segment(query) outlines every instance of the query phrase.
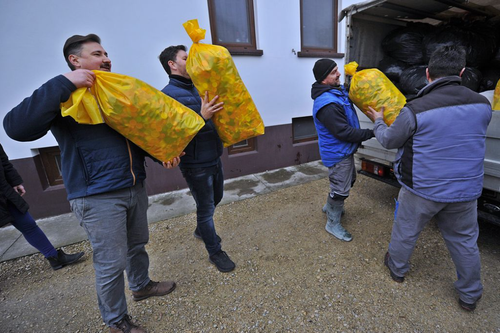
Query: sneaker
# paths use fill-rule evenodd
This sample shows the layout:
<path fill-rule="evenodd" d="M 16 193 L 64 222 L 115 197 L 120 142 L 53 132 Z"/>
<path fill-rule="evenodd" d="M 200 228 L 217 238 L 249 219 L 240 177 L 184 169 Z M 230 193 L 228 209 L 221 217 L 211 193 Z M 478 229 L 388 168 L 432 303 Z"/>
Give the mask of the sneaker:
<path fill-rule="evenodd" d="M 58 249 L 60 250 L 57 250 L 57 256 L 53 257 L 48 257 L 47 259 L 49 262 L 53 270 L 57 270 L 62 268 L 65 266 L 70 265 L 78 261 L 84 254 L 84 252 L 80 252 L 73 254 L 66 254 L 62 249 Z"/>
<path fill-rule="evenodd" d="M 168 294 L 172 292 L 176 287 L 176 285 L 174 281 L 157 282 L 150 280 L 150 282 L 142 289 L 138 291 L 133 291 L 132 293 L 133 297 L 132 297 L 134 301 L 140 301 L 153 296 L 163 296 Z"/>
<path fill-rule="evenodd" d="M 220 250 L 220 251 L 210 256 L 209 257 L 209 261 L 216 266 L 219 271 L 222 272 L 229 272 L 235 269 L 235 264 L 224 251 Z"/>
<path fill-rule="evenodd" d="M 477 305 L 477 301 L 479 301 L 481 298 L 480 296 L 476 302 L 475 302 L 471 304 L 463 301 L 459 298 L 459 305 L 465 310 L 470 312 L 475 310 Z"/>
<path fill-rule="evenodd" d="M 194 237 L 198 239 L 202 240 L 202 237 L 200 233 L 199 232 L 198 228 L 197 227 L 193 233 Z M 222 242 L 221 238 L 217 235 L 217 240 L 220 244 Z"/>
<path fill-rule="evenodd" d="M 404 277 L 397 276 L 397 275 L 393 273 L 389 266 L 388 259 L 389 261 L 390 256 L 388 252 L 385 255 L 384 262 L 385 266 L 389 269 L 391 278 L 396 282 L 401 283 L 405 282 L 404 281 Z"/>
<path fill-rule="evenodd" d="M 130 317 L 129 315 L 125 315 L 120 321 L 114 324 L 114 327 L 110 327 L 110 333 L 146 333 L 146 330 L 132 322 Z"/>

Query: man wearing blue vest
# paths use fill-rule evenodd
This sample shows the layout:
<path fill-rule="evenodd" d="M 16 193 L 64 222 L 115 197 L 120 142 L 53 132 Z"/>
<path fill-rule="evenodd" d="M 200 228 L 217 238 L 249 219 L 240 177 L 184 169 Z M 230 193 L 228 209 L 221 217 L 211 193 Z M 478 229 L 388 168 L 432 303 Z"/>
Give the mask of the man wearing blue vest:
<path fill-rule="evenodd" d="M 314 101 L 313 108 L 313 116 L 318 135 L 318 140 L 321 158 L 324 165 L 329 168 L 330 192 L 323 210 L 327 215 L 326 231 L 342 241 L 351 241 L 353 236 L 341 225 L 341 217 L 344 211 L 344 201 L 349 196 L 350 188 L 354 185 L 356 178 L 356 173 L 353 155 L 356 151 L 360 143 L 373 137 L 373 132 L 369 129 L 360 129 L 359 120 L 345 88 L 340 83 L 340 75 L 337 64 L 332 59 L 320 59 L 315 63 L 313 71 L 316 82 L 312 84 L 311 96 Z"/>
<path fill-rule="evenodd" d="M 435 51 L 431 56 L 426 73 L 429 84 L 419 91 L 416 98 L 407 103 L 391 126 L 387 127 L 383 120 L 383 113 L 370 108 L 369 116 L 374 122 L 374 132 L 377 139 L 386 149 L 399 148 L 394 170 L 402 187 L 399 193 L 391 239 L 384 261 L 394 281 L 402 283 L 410 267 L 409 261 L 420 233 L 429 220 L 434 217 L 456 267 L 458 278 L 454 285 L 459 295 L 459 306 L 468 311 L 473 311 L 482 295 L 483 288 L 480 279 L 480 258 L 477 242 L 479 232 L 477 220 L 477 198 L 481 195 L 483 182 L 486 130 L 492 116 L 491 105 L 485 97 L 461 85 L 461 77 L 466 65 L 466 54 L 463 48 L 455 46 L 445 46 Z"/>
<path fill-rule="evenodd" d="M 188 56 L 185 45 L 169 46 L 160 54 L 159 59 L 170 79 L 169 83 L 162 91 L 169 96 L 195 111 L 205 119 L 205 125 L 196 135 L 185 149 L 185 155 L 181 157 L 180 168 L 196 203 L 197 211 L 197 226 L 194 232 L 195 237 L 204 241 L 206 249 L 209 255 L 209 261 L 215 265 L 220 272 L 229 272 L 235 269 L 235 264 L 221 247 L 221 239 L 216 232 L 213 217 L 215 209 L 223 196 L 224 179 L 222 165 L 220 158 L 224 149 L 222 143 L 211 119 L 214 114 L 223 108 L 223 103 L 217 103 L 218 95 L 209 102 L 207 93 L 202 100 L 186 69 L 186 61 Z"/>

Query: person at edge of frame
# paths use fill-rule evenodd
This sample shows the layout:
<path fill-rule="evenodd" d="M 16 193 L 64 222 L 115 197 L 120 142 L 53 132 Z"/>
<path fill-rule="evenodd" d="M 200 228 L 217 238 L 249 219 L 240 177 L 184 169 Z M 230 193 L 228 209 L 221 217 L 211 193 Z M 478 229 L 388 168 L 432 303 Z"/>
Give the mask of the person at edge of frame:
<path fill-rule="evenodd" d="M 61 249 L 56 250 L 45 234 L 40 228 L 29 212 L 29 206 L 23 197 L 26 191 L 23 185 L 23 180 L 10 161 L 1 144 L 0 145 L 0 157 L 1 161 L 0 170 L 0 227 L 4 226 L 10 223 L 18 230 L 20 231 L 28 243 L 42 253 L 49 263 L 53 270 L 58 270 L 68 265 L 76 263 L 84 254 L 84 252 L 79 252 L 72 254 L 67 254 Z"/>

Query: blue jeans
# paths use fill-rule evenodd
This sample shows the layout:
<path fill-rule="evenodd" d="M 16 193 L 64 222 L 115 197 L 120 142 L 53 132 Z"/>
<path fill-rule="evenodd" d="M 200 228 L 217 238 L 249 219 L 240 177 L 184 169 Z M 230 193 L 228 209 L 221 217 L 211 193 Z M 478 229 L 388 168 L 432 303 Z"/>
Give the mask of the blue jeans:
<path fill-rule="evenodd" d="M 197 228 L 202 237 L 209 255 L 213 255 L 222 249 L 220 243 L 217 239 L 213 218 L 215 208 L 221 200 L 223 196 L 223 191 L 224 181 L 222 165 L 219 159 L 216 165 L 210 167 L 200 168 L 181 168 L 181 171 L 189 187 L 197 206 Z"/>
<path fill-rule="evenodd" d="M 22 233 L 28 243 L 34 247 L 43 254 L 46 258 L 51 257 L 57 257 L 57 250 L 53 246 L 41 229 L 40 229 L 28 211 L 24 214 L 19 211 L 15 206 L 9 203 L 8 208 L 13 220 L 11 223 L 14 227 Z"/>
<path fill-rule="evenodd" d="M 124 278 L 124 270 L 126 270 L 130 290 L 135 291 L 142 290 L 150 281 L 148 274 L 149 258 L 144 245 L 148 244 L 149 236 L 147 219 L 148 197 L 142 181 L 132 187 L 96 195 L 74 199 L 70 201 L 72 209 L 87 234 L 93 249 L 93 262 L 96 279 L 96 287 L 99 308 L 104 322 L 109 326 L 122 319 L 127 312 Z"/>

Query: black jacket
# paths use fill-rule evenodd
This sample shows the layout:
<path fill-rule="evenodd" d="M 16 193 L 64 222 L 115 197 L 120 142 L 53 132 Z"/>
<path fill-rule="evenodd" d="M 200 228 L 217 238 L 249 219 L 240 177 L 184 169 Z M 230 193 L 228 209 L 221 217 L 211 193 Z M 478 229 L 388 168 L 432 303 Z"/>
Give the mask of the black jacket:
<path fill-rule="evenodd" d="M 186 154 L 181 159 L 180 168 L 203 168 L 212 166 L 216 164 L 223 152 L 223 146 L 220 138 L 211 119 L 205 121 L 205 126 L 200 130 L 184 150 Z M 162 92 L 188 107 L 200 115 L 201 111 L 201 99 L 199 94 L 192 81 L 176 75 L 172 75 L 168 85 L 162 91 Z"/>
<path fill-rule="evenodd" d="M 9 211 L 8 206 L 9 202 L 15 206 L 23 214 L 28 211 L 29 207 L 27 203 L 12 187 L 20 185 L 24 182 L 21 177 L 10 162 L 3 148 L 0 143 L 0 157 L 1 161 L 0 170 L 0 227 L 13 221 L 13 219 Z"/>

